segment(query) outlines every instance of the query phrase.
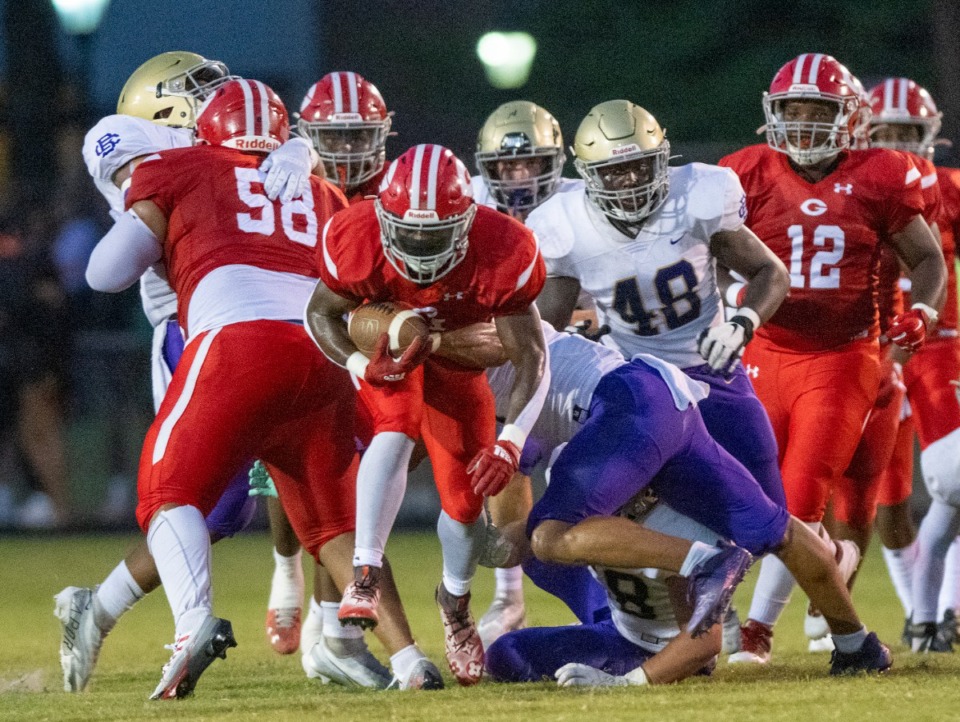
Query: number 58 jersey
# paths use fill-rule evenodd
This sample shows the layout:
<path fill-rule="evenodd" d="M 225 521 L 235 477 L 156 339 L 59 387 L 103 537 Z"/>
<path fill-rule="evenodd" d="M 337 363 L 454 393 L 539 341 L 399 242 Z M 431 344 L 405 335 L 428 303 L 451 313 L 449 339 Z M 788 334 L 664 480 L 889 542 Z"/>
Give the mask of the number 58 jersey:
<path fill-rule="evenodd" d="M 667 199 L 657 211 L 645 219 L 635 238 L 619 230 L 587 199 L 582 181 L 562 189 L 531 213 L 525 224 L 538 235 L 549 277 L 573 277 L 596 302 L 599 321 L 611 327 L 610 337 L 628 359 L 638 353 L 650 354 L 685 369 L 703 363 L 695 342 L 702 331 L 723 321 L 720 295 L 716 283 L 715 261 L 710 250 L 710 239 L 716 232 L 736 230 L 743 226 L 746 213 L 744 194 L 736 175 L 727 169 L 696 163 L 670 168 L 670 187 Z"/>
<path fill-rule="evenodd" d="M 790 293 L 776 312 L 757 332 L 779 346 L 799 352 L 812 352 L 836 348 L 859 338 L 876 338 L 879 333 L 877 298 L 880 254 L 883 244 L 925 209 L 920 173 L 906 154 L 884 149 L 871 149 L 842 153 L 834 170 L 817 183 L 810 183 L 792 169 L 786 156 L 764 145 L 752 145 L 719 161 L 737 173 L 747 194 L 748 226 L 786 265 L 790 274 Z"/>

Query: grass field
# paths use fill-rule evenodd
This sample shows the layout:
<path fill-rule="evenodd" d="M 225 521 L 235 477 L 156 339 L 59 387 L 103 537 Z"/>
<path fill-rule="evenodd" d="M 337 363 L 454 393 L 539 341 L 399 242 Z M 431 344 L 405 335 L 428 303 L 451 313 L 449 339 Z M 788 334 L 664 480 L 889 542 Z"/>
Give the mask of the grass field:
<path fill-rule="evenodd" d="M 156 593 L 129 612 L 107 640 L 89 692 L 77 696 L 62 692 L 58 656 L 59 626 L 52 614 L 52 595 L 68 584 L 92 585 L 101 579 L 134 540 L 126 537 L 73 537 L 0 540 L 0 720 L 129 720 L 154 719 L 225 720 L 467 720 L 584 720 L 588 719 L 729 720 L 838 720 L 883 719 L 936 720 L 960 718 L 957 690 L 960 661 L 952 656 L 911 656 L 898 642 L 903 619 L 878 553 L 871 553 L 861 574 L 855 598 L 867 624 L 895 649 L 895 670 L 882 678 L 831 679 L 827 677 L 828 656 L 807 654 L 802 633 L 803 595 L 798 592 L 776 632 L 774 662 L 765 668 L 730 668 L 722 660 L 712 680 L 700 679 L 669 687 L 586 691 L 557 689 L 553 684 L 503 685 L 488 683 L 469 689 L 450 688 L 440 692 L 386 692 L 350 691 L 317 685 L 303 675 L 298 656 L 277 657 L 265 643 L 263 622 L 272 562 L 268 538 L 253 534 L 215 547 L 215 613 L 231 620 L 240 646 L 205 672 L 192 699 L 174 702 L 147 702 L 169 653 L 162 645 L 172 641 L 172 622 L 164 595 Z M 444 670 L 440 621 L 432 599 L 440 568 L 438 543 L 432 535 L 396 535 L 389 550 L 414 631 L 423 649 Z M 528 623 L 536 625 L 569 623 L 573 617 L 557 601 L 527 585 Z M 491 598 L 492 573 L 481 569 L 475 589 L 474 611 L 481 614 Z M 755 571 L 737 594 L 738 608 L 746 610 Z M 372 648 L 383 658 L 382 651 L 373 639 Z"/>

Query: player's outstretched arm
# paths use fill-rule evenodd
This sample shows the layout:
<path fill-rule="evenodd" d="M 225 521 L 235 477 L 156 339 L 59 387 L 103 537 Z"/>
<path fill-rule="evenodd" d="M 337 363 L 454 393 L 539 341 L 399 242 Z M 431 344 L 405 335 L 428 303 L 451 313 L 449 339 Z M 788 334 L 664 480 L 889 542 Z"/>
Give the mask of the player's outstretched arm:
<path fill-rule="evenodd" d="M 557 329 L 562 329 L 569 325 L 580 293 L 580 282 L 576 278 L 560 276 L 547 278 L 536 302 L 537 307 L 543 319 Z"/>

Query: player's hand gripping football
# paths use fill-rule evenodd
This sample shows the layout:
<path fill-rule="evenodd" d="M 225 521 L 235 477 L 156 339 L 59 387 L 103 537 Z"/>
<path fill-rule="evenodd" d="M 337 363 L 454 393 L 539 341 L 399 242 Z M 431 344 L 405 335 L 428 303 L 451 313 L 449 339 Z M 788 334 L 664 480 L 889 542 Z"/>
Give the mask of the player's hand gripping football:
<path fill-rule="evenodd" d="M 914 307 L 894 317 L 886 335 L 897 346 L 911 353 L 916 351 L 924 344 L 928 319 L 927 315 L 922 309 Z"/>
<path fill-rule="evenodd" d="M 507 485 L 514 474 L 518 470 L 522 451 L 511 441 L 502 439 L 477 454 L 467 468 L 467 473 L 473 475 L 473 489 L 476 494 L 482 496 L 494 496 L 500 493 Z"/>
<path fill-rule="evenodd" d="M 730 321 L 702 332 L 698 340 L 698 351 L 713 371 L 722 374 L 729 374 L 742 355 L 745 347 L 753 337 L 754 323 L 750 318 L 740 315 L 735 315 Z"/>
<path fill-rule="evenodd" d="M 408 373 L 424 362 L 431 352 L 433 344 L 429 336 L 418 336 L 407 348 L 399 358 L 395 359 L 389 352 L 389 334 L 383 333 L 378 339 L 373 355 L 370 359 L 364 373 L 364 380 L 375 386 L 382 386 L 402 380 Z"/>
<path fill-rule="evenodd" d="M 292 138 L 269 154 L 260 166 L 260 170 L 267 174 L 264 180 L 264 191 L 270 200 L 280 199 L 283 204 L 310 191 L 310 177 L 313 163 L 310 142 L 302 138 Z"/>

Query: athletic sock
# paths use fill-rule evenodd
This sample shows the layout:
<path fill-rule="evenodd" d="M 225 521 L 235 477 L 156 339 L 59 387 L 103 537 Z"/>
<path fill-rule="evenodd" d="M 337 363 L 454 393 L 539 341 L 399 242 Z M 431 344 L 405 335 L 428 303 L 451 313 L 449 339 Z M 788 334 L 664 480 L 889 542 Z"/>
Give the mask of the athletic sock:
<path fill-rule="evenodd" d="M 771 627 L 775 625 L 790 600 L 795 581 L 793 577 L 782 562 L 775 556 L 768 554 L 762 560 L 757 582 L 749 611 L 749 619 L 759 622 Z"/>
<path fill-rule="evenodd" d="M 945 612 L 949 610 L 956 611 L 960 605 L 960 541 L 955 537 L 950 546 L 945 560 L 944 577 L 940 592 L 938 604 L 938 620 L 942 620 Z"/>
<path fill-rule="evenodd" d="M 415 665 L 425 657 L 424 653 L 418 648 L 416 644 L 411 644 L 391 656 L 390 661 L 391 668 L 395 676 L 402 681 L 406 682 Z"/>
<path fill-rule="evenodd" d="M 521 566 L 506 568 L 499 568 L 495 569 L 495 577 L 496 583 L 495 596 L 503 598 L 512 598 L 518 595 L 522 597 L 523 581 L 523 570 Z"/>
<path fill-rule="evenodd" d="M 900 549 L 890 549 L 882 546 L 882 553 L 897 596 L 904 610 L 904 617 L 910 617 L 912 613 L 912 581 L 913 571 L 916 559 L 917 543 L 916 539 L 907 546 Z"/>
<path fill-rule="evenodd" d="M 384 549 L 404 496 L 407 482 L 407 471 L 410 458 L 415 445 L 413 440 L 400 432 L 382 432 L 375 435 L 363 456 L 358 470 L 356 496 L 358 501 L 356 517 L 356 539 L 353 563 L 355 567 L 362 566 L 381 567 Z"/>
<path fill-rule="evenodd" d="M 338 602 L 321 601 L 320 606 L 322 611 L 323 625 L 323 633 L 326 638 L 354 639 L 363 637 L 363 630 L 360 626 L 354 625 L 344 625 L 339 622 L 338 616 L 340 605 Z"/>
<path fill-rule="evenodd" d="M 912 597 L 913 623 L 937 622 L 937 603 L 943 579 L 944 558 L 960 527 L 960 510 L 934 498 L 918 530 L 916 560 L 913 572 Z"/>
<path fill-rule="evenodd" d="M 268 608 L 275 609 L 303 608 L 304 583 L 304 577 L 301 560 L 302 556 L 302 550 L 298 549 L 294 555 L 288 557 L 282 555 L 274 548 L 273 553 L 275 564 L 272 580 Z"/>
<path fill-rule="evenodd" d="M 452 596 L 462 596 L 468 593 L 476 570 L 484 533 L 485 523 L 482 517 L 471 524 L 465 524 L 455 520 L 442 510 L 437 524 L 438 536 L 441 543 L 443 562 L 443 585 Z"/>
<path fill-rule="evenodd" d="M 697 541 L 693 541 L 691 547 L 678 572 L 680 576 L 689 577 L 697 566 L 714 556 L 719 552 L 719 548 L 716 546 Z"/>
<path fill-rule="evenodd" d="M 121 561 L 111 572 L 95 591 L 94 598 L 94 610 L 96 624 L 105 634 L 112 630 L 118 619 L 138 601 L 145 596 L 144 592 L 133 578 L 125 561 Z"/>
<path fill-rule="evenodd" d="M 847 654 L 854 653 L 860 650 L 867 636 L 867 631 L 865 627 L 862 627 L 854 633 L 839 635 L 833 633 L 832 638 L 835 647 L 839 652 Z"/>

